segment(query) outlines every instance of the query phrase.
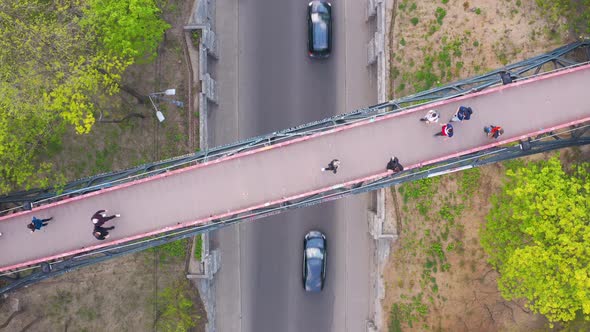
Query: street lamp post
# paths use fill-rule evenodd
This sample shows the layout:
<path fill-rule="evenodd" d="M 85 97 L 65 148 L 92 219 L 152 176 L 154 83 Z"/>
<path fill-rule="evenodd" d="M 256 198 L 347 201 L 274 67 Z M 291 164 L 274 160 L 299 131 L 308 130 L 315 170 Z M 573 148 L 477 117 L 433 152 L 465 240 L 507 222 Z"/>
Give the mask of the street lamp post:
<path fill-rule="evenodd" d="M 164 122 L 165 118 L 163 114 L 159 109 L 156 104 L 154 100 L 158 98 L 158 96 L 162 95 L 171 96 L 175 95 L 176 91 L 175 89 L 168 89 L 166 90 L 161 92 L 157 92 L 149 94 L 148 97 L 154 108 L 156 112 L 156 116 L 159 122 Z"/>

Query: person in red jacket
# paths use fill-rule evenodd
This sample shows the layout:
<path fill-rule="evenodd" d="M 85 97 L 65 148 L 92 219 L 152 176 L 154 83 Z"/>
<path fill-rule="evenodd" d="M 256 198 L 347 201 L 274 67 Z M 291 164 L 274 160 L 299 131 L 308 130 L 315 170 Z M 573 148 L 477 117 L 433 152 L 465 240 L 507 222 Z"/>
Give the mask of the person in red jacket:
<path fill-rule="evenodd" d="M 504 132 L 503 128 L 499 126 L 491 125 L 490 126 L 484 127 L 484 131 L 490 139 L 491 138 L 496 139 L 501 136 Z"/>
<path fill-rule="evenodd" d="M 442 125 L 441 131 L 435 134 L 434 136 L 439 136 L 450 137 L 448 138 L 453 137 L 454 133 L 452 124 L 448 123 L 444 125 Z"/>

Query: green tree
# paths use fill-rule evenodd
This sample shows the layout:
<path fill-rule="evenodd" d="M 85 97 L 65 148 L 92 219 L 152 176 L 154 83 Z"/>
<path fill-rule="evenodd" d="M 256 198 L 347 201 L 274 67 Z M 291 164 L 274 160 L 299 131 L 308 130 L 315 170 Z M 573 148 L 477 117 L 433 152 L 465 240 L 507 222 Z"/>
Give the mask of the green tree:
<path fill-rule="evenodd" d="M 94 32 L 101 46 L 106 49 L 123 58 L 129 57 L 138 60 L 146 56 L 151 60 L 156 54 L 157 47 L 162 40 L 164 32 L 171 26 L 160 19 L 160 10 L 153 0 L 129 0 L 125 1 L 115 0 L 87 0 L 88 5 L 84 10 L 84 16 L 81 21 L 81 26 Z"/>
<path fill-rule="evenodd" d="M 157 313 L 156 326 L 158 331 L 171 332 L 184 332 L 195 326 L 200 318 L 195 312 L 194 306 L 188 294 L 190 287 L 187 280 L 177 280 L 171 287 L 165 288 L 162 292 L 158 294 L 157 303 Z"/>
<path fill-rule="evenodd" d="M 42 162 L 42 157 L 48 153 L 47 147 L 53 142 L 58 142 L 69 125 L 80 134 L 89 133 L 95 122 L 96 113 L 110 106 L 109 97 L 119 92 L 122 73 L 137 60 L 153 57 L 164 32 L 170 26 L 159 18 L 160 11 L 153 0 L 72 0 L 58 1 L 36 0 L 6 0 L 0 2 L 0 85 L 0 194 L 11 190 L 55 184 L 60 177 L 51 172 L 51 165 Z"/>
<path fill-rule="evenodd" d="M 565 172 L 557 156 L 549 160 L 530 164 L 507 172 L 508 179 L 500 193 L 492 198 L 493 207 L 487 217 L 487 222 L 481 231 L 482 246 L 489 256 L 489 261 L 500 273 L 498 285 L 503 297 L 509 300 L 524 298 L 528 301 L 527 306 L 535 312 L 543 314 L 552 322 L 568 322 L 576 318 L 576 313 L 580 313 L 588 320 L 590 316 L 590 185 L 588 179 L 589 163 L 574 166 L 570 172 Z"/>

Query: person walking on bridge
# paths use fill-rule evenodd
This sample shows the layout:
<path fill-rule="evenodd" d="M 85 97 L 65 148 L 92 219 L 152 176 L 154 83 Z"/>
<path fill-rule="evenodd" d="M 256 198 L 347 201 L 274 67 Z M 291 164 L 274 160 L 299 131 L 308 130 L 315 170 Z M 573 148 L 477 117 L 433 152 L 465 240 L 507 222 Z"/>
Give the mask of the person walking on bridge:
<path fill-rule="evenodd" d="M 327 167 L 321 169 L 321 171 L 333 171 L 334 174 L 336 174 L 340 164 L 340 161 L 337 159 L 333 159 L 328 165 Z"/>
<path fill-rule="evenodd" d="M 491 126 L 484 127 L 484 131 L 488 136 L 490 138 L 496 139 L 504 133 L 504 131 L 502 127 L 493 125 L 489 125 Z"/>
<path fill-rule="evenodd" d="M 393 173 L 397 173 L 403 171 L 404 168 L 403 167 L 399 162 L 398 158 L 394 156 L 390 159 L 386 166 L 386 169 L 389 170 L 393 171 Z"/>
<path fill-rule="evenodd" d="M 92 223 L 97 226 L 101 226 L 108 221 L 112 219 L 117 218 L 121 216 L 120 214 L 117 214 L 109 216 L 106 215 L 107 210 L 98 210 L 91 218 Z"/>
<path fill-rule="evenodd" d="M 36 232 L 34 231 L 39 230 L 43 227 L 48 225 L 48 221 L 50 221 L 54 218 L 52 217 L 44 219 L 39 219 L 34 216 L 33 215 L 32 222 L 27 225 L 27 228 L 31 230 L 31 233 Z"/>
<path fill-rule="evenodd" d="M 450 123 L 446 123 L 448 124 L 442 125 L 441 131 L 435 134 L 434 136 L 439 136 L 450 137 L 448 138 L 453 137 L 454 133 L 452 124 Z"/>
<path fill-rule="evenodd" d="M 425 122 L 428 124 L 438 122 L 440 116 L 437 110 L 432 109 L 434 110 L 429 110 L 424 117 L 420 118 L 420 121 Z"/>
<path fill-rule="evenodd" d="M 109 233 L 108 231 L 113 229 L 116 227 L 114 226 L 108 227 L 104 227 L 96 225 L 94 227 L 93 234 L 96 239 L 101 241 L 106 239 L 110 237 Z"/>
<path fill-rule="evenodd" d="M 465 120 L 470 120 L 470 117 L 473 113 L 471 107 L 460 106 L 450 121 L 453 122 L 461 122 Z"/>

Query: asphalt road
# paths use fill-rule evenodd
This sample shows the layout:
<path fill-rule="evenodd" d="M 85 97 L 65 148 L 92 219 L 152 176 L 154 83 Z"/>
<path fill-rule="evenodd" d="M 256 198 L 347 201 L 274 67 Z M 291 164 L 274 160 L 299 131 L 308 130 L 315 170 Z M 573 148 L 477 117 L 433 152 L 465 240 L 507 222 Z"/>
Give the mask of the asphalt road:
<path fill-rule="evenodd" d="M 300 209 L 217 232 L 212 236 L 214 246 L 221 251 L 222 266 L 216 277 L 217 331 L 364 331 L 371 309 L 369 275 L 372 262 L 372 246 L 367 230 L 366 216 L 367 196 L 358 196 L 304 209 Z M 370 38 L 371 27 L 364 22 L 364 1 L 333 2 L 334 28 L 333 55 L 327 60 L 310 59 L 307 55 L 306 0 L 275 0 L 239 1 L 236 5 L 226 0 L 217 0 L 216 28 L 220 41 L 220 61 L 212 67 L 220 85 L 220 105 L 212 111 L 209 121 L 211 146 L 227 143 L 235 139 L 251 137 L 350 111 L 376 103 L 376 88 L 370 68 L 366 68 L 366 44 Z M 308 294 L 303 290 L 301 278 L 303 237 L 310 229 L 318 229 L 326 234 L 328 241 L 328 262 L 326 286 L 320 294 Z M 336 156 L 325 156 L 327 162 Z"/>

